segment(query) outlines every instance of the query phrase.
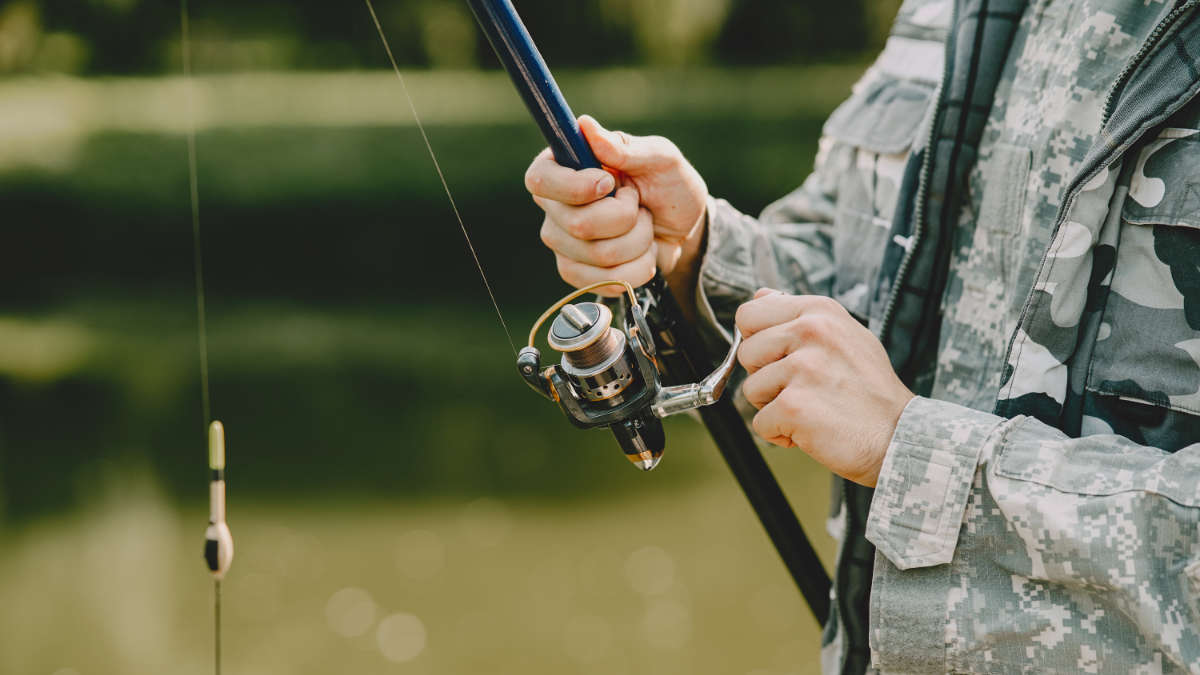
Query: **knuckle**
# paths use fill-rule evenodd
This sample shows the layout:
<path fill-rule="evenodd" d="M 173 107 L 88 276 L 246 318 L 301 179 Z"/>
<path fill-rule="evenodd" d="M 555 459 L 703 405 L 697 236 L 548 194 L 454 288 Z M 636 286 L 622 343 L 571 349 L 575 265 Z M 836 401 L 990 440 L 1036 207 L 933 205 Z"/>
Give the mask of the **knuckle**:
<path fill-rule="evenodd" d="M 823 339 L 829 336 L 833 327 L 833 322 L 828 315 L 815 315 L 810 318 L 812 337 L 818 339 Z"/>
<path fill-rule="evenodd" d="M 793 352 L 786 357 L 786 360 L 790 369 L 794 373 L 813 373 L 819 371 L 822 366 L 822 361 L 814 350 L 805 350 L 801 349 Z"/>
<path fill-rule="evenodd" d="M 828 336 L 830 328 L 830 322 L 828 318 L 822 315 L 814 315 L 810 314 L 797 318 L 793 323 L 792 332 L 796 337 L 805 342 L 811 342 L 823 340 Z"/>
<path fill-rule="evenodd" d="M 655 150 L 655 154 L 661 159 L 665 161 L 674 161 L 682 156 L 675 143 L 666 137 L 655 135 L 647 139 Z"/>
<path fill-rule="evenodd" d="M 748 315 L 747 304 L 741 304 L 735 312 L 734 320 L 736 325 L 740 327 L 745 326 Z"/>
<path fill-rule="evenodd" d="M 535 195 L 539 194 L 543 183 L 544 179 L 540 172 L 536 170 L 536 164 L 530 166 L 525 173 L 524 180 L 525 186 L 528 192 Z"/>
<path fill-rule="evenodd" d="M 586 240 L 591 239 L 594 229 L 589 221 L 579 213 L 573 213 L 563 219 L 562 227 L 572 236 L 577 239 Z"/>
<path fill-rule="evenodd" d="M 777 398 L 783 410 L 787 413 L 789 417 L 798 415 L 803 413 L 808 406 L 806 398 L 802 391 L 789 387 L 782 392 Z"/>
<path fill-rule="evenodd" d="M 764 438 L 767 434 L 766 425 L 763 414 L 759 413 L 754 415 L 751 425 L 755 433 Z"/>
<path fill-rule="evenodd" d="M 622 257 L 620 248 L 615 244 L 608 242 L 598 243 L 592 247 L 592 257 L 594 264 L 600 267 L 614 267 L 626 261 Z"/>
<path fill-rule="evenodd" d="M 804 316 L 793 320 L 789 327 L 789 332 L 795 337 L 801 341 L 807 341 L 813 339 L 816 329 L 811 316 Z"/>
<path fill-rule="evenodd" d="M 828 312 L 836 312 L 843 309 L 842 305 L 836 300 L 828 296 L 818 296 L 816 299 L 816 306 L 821 310 Z"/>
<path fill-rule="evenodd" d="M 548 216 L 543 221 L 543 222 L 539 232 L 539 236 L 542 243 L 547 247 L 553 249 L 554 247 L 554 240 L 553 233 L 555 226 Z"/>
<path fill-rule="evenodd" d="M 595 195 L 595 185 L 577 174 L 572 181 L 567 190 L 574 202 L 581 204 L 590 201 Z"/>

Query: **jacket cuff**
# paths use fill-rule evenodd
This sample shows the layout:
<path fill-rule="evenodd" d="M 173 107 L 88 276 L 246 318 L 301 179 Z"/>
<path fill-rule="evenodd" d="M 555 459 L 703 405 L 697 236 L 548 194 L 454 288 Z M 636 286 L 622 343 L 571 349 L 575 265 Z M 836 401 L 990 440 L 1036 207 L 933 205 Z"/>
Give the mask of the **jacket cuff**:
<path fill-rule="evenodd" d="M 945 564 L 952 560 L 971 485 L 985 447 L 1000 437 L 999 429 L 1006 420 L 997 416 L 950 403 L 915 396 L 901 415 L 884 460 L 868 518 L 866 536 L 889 561 L 901 570 Z"/>
<path fill-rule="evenodd" d="M 712 353 L 722 353 L 732 341 L 732 328 L 737 308 L 752 296 L 756 288 L 748 252 L 746 226 L 742 221 L 747 217 L 725 201 L 710 196 L 707 200 L 706 216 L 707 243 L 700 267 L 695 300 L 703 340 Z"/>
<path fill-rule="evenodd" d="M 724 200 L 708 196 L 707 201 L 707 245 L 700 272 L 701 286 L 710 281 L 718 286 L 729 287 L 753 293 L 758 282 L 754 262 L 754 243 L 758 226 L 753 218 L 741 212 Z"/>

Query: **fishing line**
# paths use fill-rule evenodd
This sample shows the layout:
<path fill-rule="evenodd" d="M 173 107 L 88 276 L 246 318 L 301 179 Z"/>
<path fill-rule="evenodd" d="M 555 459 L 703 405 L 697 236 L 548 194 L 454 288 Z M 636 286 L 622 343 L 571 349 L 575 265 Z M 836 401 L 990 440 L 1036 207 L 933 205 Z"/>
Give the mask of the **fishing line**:
<path fill-rule="evenodd" d="M 220 675 L 221 671 L 221 580 L 214 580 L 214 668 L 215 675 Z"/>
<path fill-rule="evenodd" d="M 364 0 L 393 70 L 399 81 L 417 127 L 423 140 L 460 228 L 478 271 L 513 352 L 517 352 L 512 336 L 498 303 L 493 289 L 488 279 L 453 196 L 438 159 L 426 132 L 406 83 L 391 48 L 371 0 Z"/>
<path fill-rule="evenodd" d="M 188 0 L 180 0 L 182 64 L 186 84 L 188 116 L 187 145 L 191 218 L 193 241 L 193 262 L 196 293 L 203 422 L 206 428 L 211 418 L 210 402 L 204 278 L 200 231 L 194 87 L 190 54 L 190 36 Z"/>
<path fill-rule="evenodd" d="M 194 87 L 195 83 L 192 70 L 188 0 L 180 0 L 181 52 L 182 66 L 186 87 L 188 122 L 186 137 L 189 184 L 190 211 L 192 232 L 194 280 L 196 295 L 197 332 L 203 423 L 207 430 L 211 420 L 206 311 L 201 232 L 200 228 Z M 221 576 L 217 574 L 213 580 L 214 652 L 214 674 L 220 675 L 222 662 Z M 222 474 L 221 498 L 223 503 L 223 478 Z M 206 535 L 206 559 L 208 555 L 207 533 Z"/>

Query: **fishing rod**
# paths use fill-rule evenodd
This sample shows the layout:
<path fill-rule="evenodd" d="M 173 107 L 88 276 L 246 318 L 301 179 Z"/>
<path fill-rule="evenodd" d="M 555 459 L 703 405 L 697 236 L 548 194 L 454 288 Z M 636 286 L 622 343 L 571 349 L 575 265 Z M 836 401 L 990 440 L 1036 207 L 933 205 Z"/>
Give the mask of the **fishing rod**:
<path fill-rule="evenodd" d="M 695 408 L 816 619 L 823 625 L 829 614 L 831 581 L 730 396 L 722 396 L 733 369 L 740 336 L 736 332 L 731 349 L 711 374 L 701 376 L 716 360 L 707 354 L 694 326 L 689 323 L 660 273 L 651 280 L 637 290 L 621 282 L 604 282 L 575 291 L 551 307 L 535 324 L 526 347 L 518 353 L 518 372 L 536 392 L 557 403 L 572 423 L 583 428 L 609 427 L 632 462 L 646 471 L 656 467 L 666 444 L 661 417 Z M 466 0 L 560 165 L 575 169 L 601 168 L 558 86 L 510 0 Z M 613 284 L 624 285 L 626 301 L 624 327 L 614 327 L 611 310 L 599 302 L 571 302 L 590 290 Z M 558 314 L 547 331 L 550 346 L 563 355 L 560 365 L 543 368 L 535 342 L 540 326 L 557 310 Z"/>

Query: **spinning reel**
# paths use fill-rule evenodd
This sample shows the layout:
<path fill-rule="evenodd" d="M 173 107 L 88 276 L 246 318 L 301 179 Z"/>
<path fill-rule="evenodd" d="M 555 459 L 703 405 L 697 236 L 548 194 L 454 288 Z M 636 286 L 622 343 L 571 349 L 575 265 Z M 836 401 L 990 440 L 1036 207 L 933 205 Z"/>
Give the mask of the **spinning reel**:
<path fill-rule="evenodd" d="M 520 374 L 535 391 L 558 404 L 571 423 L 580 428 L 609 427 L 628 458 L 641 469 L 649 471 L 659 463 L 665 444 L 662 417 L 713 404 L 719 400 L 732 374 L 741 335 L 735 328 L 733 345 L 719 366 L 699 383 L 663 386 L 654 340 L 633 287 L 626 282 L 604 281 L 576 290 L 550 307 L 532 326 L 528 345 L 518 353 L 517 364 Z M 571 302 L 588 292 L 611 284 L 623 286 L 628 297 L 624 330 L 613 326 L 613 313 L 607 305 L 597 302 Z M 540 327 L 557 311 L 547 335 L 550 346 L 562 355 L 559 364 L 542 368 L 540 351 L 534 346 Z"/>

